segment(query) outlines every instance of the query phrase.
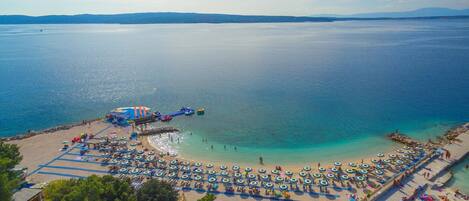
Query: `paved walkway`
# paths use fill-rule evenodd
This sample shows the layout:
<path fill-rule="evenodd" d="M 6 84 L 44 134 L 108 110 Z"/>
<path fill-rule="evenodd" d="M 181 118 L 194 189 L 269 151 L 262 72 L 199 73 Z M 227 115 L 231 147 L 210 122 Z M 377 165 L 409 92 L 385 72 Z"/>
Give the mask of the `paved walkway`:
<path fill-rule="evenodd" d="M 440 158 L 434 159 L 428 163 L 423 165 L 417 172 L 410 176 L 402 182 L 404 187 L 398 188 L 395 187 L 384 193 L 380 197 L 378 200 L 400 201 L 404 197 L 411 197 L 416 189 L 420 186 L 426 187 L 430 187 L 434 184 L 434 180 L 444 171 L 451 166 L 456 162 L 462 159 L 469 151 L 469 132 L 459 135 L 457 139 L 461 140 L 461 142 L 445 145 L 443 148 L 447 150 L 451 153 L 451 158 L 447 159 Z M 430 179 L 425 178 L 423 175 L 425 173 L 430 173 Z"/>

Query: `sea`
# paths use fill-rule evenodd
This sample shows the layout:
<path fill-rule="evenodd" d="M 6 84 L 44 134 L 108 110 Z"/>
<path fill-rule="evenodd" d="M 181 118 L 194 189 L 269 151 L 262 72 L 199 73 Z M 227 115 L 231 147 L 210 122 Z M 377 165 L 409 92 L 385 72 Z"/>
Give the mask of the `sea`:
<path fill-rule="evenodd" d="M 182 107 L 205 108 L 205 115 L 181 116 L 168 123 L 158 122 L 156 126 L 175 126 L 184 130 L 175 137 L 167 138 L 171 151 L 187 159 L 242 163 L 257 163 L 260 156 L 268 164 L 289 164 L 341 160 L 371 155 L 390 149 L 395 145 L 384 136 L 396 130 L 421 140 L 434 138 L 460 123 L 469 121 L 469 19 L 433 19 L 429 20 L 388 20 L 302 23 L 204 24 L 159 24 L 137 25 L 99 24 L 64 25 L 0 25 L 0 136 L 11 136 L 34 130 L 101 117 L 115 107 L 143 105 L 165 114 L 176 111 Z"/>

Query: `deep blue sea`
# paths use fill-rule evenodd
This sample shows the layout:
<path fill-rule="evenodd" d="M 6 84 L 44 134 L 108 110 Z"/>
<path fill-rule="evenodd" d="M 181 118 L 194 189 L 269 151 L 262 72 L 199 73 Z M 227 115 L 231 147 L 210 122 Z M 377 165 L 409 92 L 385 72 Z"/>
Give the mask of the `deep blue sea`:
<path fill-rule="evenodd" d="M 206 115 L 177 118 L 171 123 L 193 133 L 177 145 L 182 155 L 213 160 L 230 160 L 242 162 L 257 162 L 257 156 L 264 156 L 265 160 L 285 163 L 351 157 L 366 153 L 374 153 L 390 145 L 383 135 L 396 129 L 423 140 L 441 134 L 450 127 L 469 120 L 469 19 L 442 20 L 358 21 L 323 23 L 219 24 L 128 25 L 0 25 L 0 136 L 9 136 L 24 132 L 103 116 L 107 111 L 120 106 L 145 105 L 164 113 L 178 110 L 181 106 L 206 107 Z M 214 145 L 216 151 L 208 150 L 209 145 Z M 201 138 L 207 138 L 209 143 L 202 143 Z M 235 145 L 239 152 L 231 151 Z M 223 145 L 229 146 L 224 152 Z"/>

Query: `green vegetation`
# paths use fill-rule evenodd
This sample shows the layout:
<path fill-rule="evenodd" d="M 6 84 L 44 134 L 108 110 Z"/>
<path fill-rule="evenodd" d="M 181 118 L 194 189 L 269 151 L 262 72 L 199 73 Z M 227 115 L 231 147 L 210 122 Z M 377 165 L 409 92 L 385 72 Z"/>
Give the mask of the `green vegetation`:
<path fill-rule="evenodd" d="M 108 175 L 101 177 L 95 175 L 82 179 L 57 180 L 48 184 L 44 190 L 45 201 L 76 201 L 80 200 L 99 201 L 178 201 L 178 192 L 167 182 L 155 180 L 150 180 L 144 183 L 138 190 L 134 190 L 129 179 L 121 179 Z"/>
<path fill-rule="evenodd" d="M 136 201 L 136 197 L 133 188 L 131 187 L 130 180 L 119 179 L 108 175 L 101 177 L 94 175 L 83 179 L 57 180 L 50 183 L 44 190 L 45 199 L 51 201 L 74 201 L 78 200 L 109 201 Z"/>
<path fill-rule="evenodd" d="M 144 183 L 140 189 L 138 189 L 137 194 L 137 200 L 140 201 L 177 201 L 178 199 L 178 193 L 168 182 L 156 180 L 155 178 Z"/>
<path fill-rule="evenodd" d="M 206 194 L 205 196 L 200 199 L 197 200 L 199 201 L 214 201 L 216 198 L 217 197 L 213 194 Z"/>
<path fill-rule="evenodd" d="M 11 170 L 23 159 L 19 152 L 19 148 L 16 145 L 6 144 L 0 140 L 0 201 L 6 200 L 10 200 L 14 189 L 18 187 L 21 180 L 19 173 Z"/>

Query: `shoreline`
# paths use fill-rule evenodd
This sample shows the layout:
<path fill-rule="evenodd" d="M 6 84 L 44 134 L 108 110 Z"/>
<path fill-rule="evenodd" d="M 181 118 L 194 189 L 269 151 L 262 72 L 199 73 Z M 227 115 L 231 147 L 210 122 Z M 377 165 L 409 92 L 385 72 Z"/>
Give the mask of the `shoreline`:
<path fill-rule="evenodd" d="M 101 118 L 95 118 L 97 119 L 86 120 L 82 120 L 82 122 L 78 122 L 74 123 L 60 125 L 51 127 L 41 130 L 37 131 L 31 130 L 25 133 L 21 133 L 15 134 L 12 136 L 0 137 L 0 141 L 4 141 L 6 142 L 10 141 L 26 139 L 38 135 L 53 133 L 58 131 L 69 130 L 75 127 L 76 127 L 92 123 L 97 121 L 101 121 L 103 119 Z"/>
<path fill-rule="evenodd" d="M 129 128 L 118 127 L 106 122 L 95 120 L 85 124 L 81 123 L 76 126 L 71 126 L 61 127 L 53 132 L 42 132 L 42 134 L 35 133 L 34 135 L 18 137 L 7 142 L 19 145 L 20 151 L 24 158 L 20 165 L 28 168 L 33 173 L 27 178 L 29 182 L 38 183 L 46 182 L 67 177 L 62 176 L 41 174 L 41 172 L 54 172 L 84 176 L 88 176 L 100 170 L 102 174 L 109 174 L 109 167 L 101 165 L 102 159 L 93 156 L 98 156 L 103 153 L 91 150 L 90 157 L 84 156 L 77 156 L 73 148 L 64 152 L 60 150 L 63 145 L 62 141 L 68 141 L 81 133 L 99 134 L 102 137 L 115 135 L 120 138 L 124 137 L 128 138 L 131 131 Z M 217 168 L 222 164 L 228 166 L 238 165 L 243 169 L 249 167 L 257 170 L 262 169 L 273 170 L 280 166 L 283 171 L 289 170 L 298 176 L 304 169 L 305 165 L 309 166 L 313 172 L 321 171 L 316 163 L 300 161 L 293 164 L 269 164 L 261 165 L 257 163 L 243 164 L 245 163 L 231 163 L 227 161 L 193 160 L 189 157 L 184 157 L 178 156 L 174 157 L 163 154 L 161 158 L 167 161 L 177 160 L 182 163 L 182 161 L 197 162 L 201 162 L 206 165 L 211 164 Z M 373 185 L 373 187 L 357 187 L 356 192 L 358 196 L 363 197 L 367 195 L 382 195 L 389 183 L 397 176 L 403 176 L 400 174 L 395 174 L 394 171 L 386 171 L 383 176 L 387 178 L 388 183 L 381 185 Z M 142 150 L 145 154 L 150 152 L 159 153 L 157 149 L 150 145 L 149 136 L 138 136 L 138 141 L 134 141 L 128 140 L 129 144 L 138 150 Z M 336 161 L 341 162 L 345 168 L 348 162 L 373 164 L 372 159 L 381 159 L 374 155 L 362 155 L 355 157 Z M 465 123 L 441 134 L 441 139 L 450 139 L 458 137 L 462 132 L 467 132 L 462 127 L 466 128 L 469 123 Z M 401 151 L 406 149 L 403 144 L 393 143 L 396 144 L 388 149 L 384 149 L 380 152 L 385 156 L 402 153 Z M 92 172 L 72 170 L 64 170 L 54 169 L 54 166 L 76 167 L 93 170 Z M 326 162 L 321 162 L 320 168 L 333 169 L 335 160 Z M 335 191 L 331 188 L 331 192 L 335 192 L 337 196 L 348 196 L 350 192 Z M 418 141 L 421 147 L 425 145 L 439 147 L 429 142 Z M 309 200 L 302 196 L 294 196 L 300 200 Z M 446 144 L 444 140 L 437 141 L 437 143 Z M 429 154 L 431 149 L 426 149 Z M 70 150 L 72 154 L 67 154 Z M 310 161 L 315 161 L 312 157 Z M 77 164 L 77 160 L 82 161 Z M 421 161 L 420 165 L 426 161 Z M 49 168 L 49 164 L 54 164 L 50 167 Z M 137 142 L 137 146 L 133 145 Z"/>

